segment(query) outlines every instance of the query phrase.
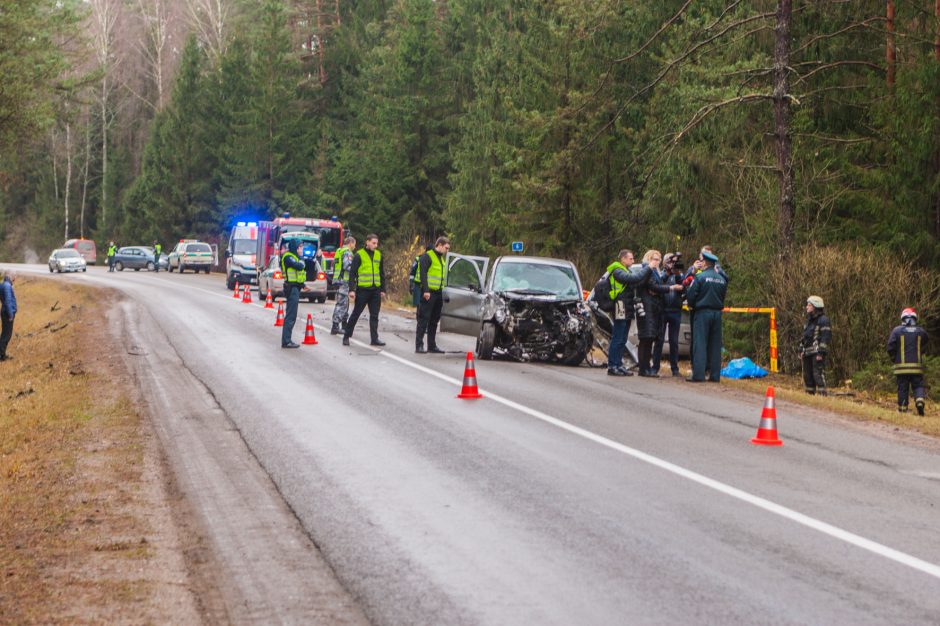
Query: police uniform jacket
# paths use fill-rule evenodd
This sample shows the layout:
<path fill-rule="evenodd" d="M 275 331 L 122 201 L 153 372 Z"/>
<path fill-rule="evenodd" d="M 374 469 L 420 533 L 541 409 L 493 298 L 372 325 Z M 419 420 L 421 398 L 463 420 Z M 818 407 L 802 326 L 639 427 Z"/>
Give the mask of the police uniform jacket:
<path fill-rule="evenodd" d="M 708 268 L 695 275 L 691 285 L 688 289 L 687 300 L 690 308 L 694 310 L 715 310 L 720 311 L 724 308 L 724 304 L 727 288 L 727 278 L 713 268 Z"/>

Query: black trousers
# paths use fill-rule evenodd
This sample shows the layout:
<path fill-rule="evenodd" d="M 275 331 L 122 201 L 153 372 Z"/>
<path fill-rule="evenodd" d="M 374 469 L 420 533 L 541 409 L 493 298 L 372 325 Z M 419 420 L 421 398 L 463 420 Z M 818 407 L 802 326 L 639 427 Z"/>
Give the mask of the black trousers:
<path fill-rule="evenodd" d="M 807 393 L 825 395 L 827 394 L 826 388 L 825 373 L 826 355 L 821 355 L 822 359 L 817 360 L 817 354 L 807 355 L 802 356 L 803 373 L 805 390 Z"/>
<path fill-rule="evenodd" d="M 651 359 L 653 351 L 654 338 L 638 338 L 638 367 L 641 374 L 647 373 L 651 371 Z"/>
<path fill-rule="evenodd" d="M 902 375 L 896 375 L 898 390 L 897 398 L 899 407 L 907 407 L 909 403 L 909 393 L 912 389 L 915 400 L 925 398 L 924 379 L 923 374 L 904 374 Z"/>
<path fill-rule="evenodd" d="M 375 288 L 357 288 L 355 292 L 355 303 L 353 311 L 346 324 L 345 337 L 348 338 L 352 336 L 359 318 L 366 306 L 368 306 L 369 314 L 370 338 L 372 342 L 378 341 L 378 334 L 379 316 L 381 304 L 381 293 L 379 289 Z"/>
<path fill-rule="evenodd" d="M 671 370 L 674 374 L 679 372 L 678 361 L 679 339 L 679 329 L 681 321 L 681 311 L 665 311 L 661 319 L 659 335 L 654 346 L 652 370 L 658 373 L 660 366 L 663 348 L 667 334 L 670 348 L 669 357 Z"/>
<path fill-rule="evenodd" d="M 418 307 L 416 340 L 416 344 L 422 344 L 426 332 L 428 340 L 428 347 L 432 348 L 436 347 L 436 335 L 441 315 L 443 303 L 442 295 L 442 291 L 430 291 L 430 297 L 426 302 L 423 297 L 423 293 Z"/>
<path fill-rule="evenodd" d="M 281 342 L 282 346 L 286 345 L 292 342 L 292 333 L 297 318 L 301 287 L 298 285 L 294 285 L 284 282 L 284 290 L 286 301 L 284 325 L 283 324 Z"/>
<path fill-rule="evenodd" d="M 0 357 L 5 357 L 8 345 L 12 337 L 14 320 L 13 319 L 9 319 L 5 316 L 0 315 L 0 323 L 2 323 L 2 330 L 0 330 Z"/>

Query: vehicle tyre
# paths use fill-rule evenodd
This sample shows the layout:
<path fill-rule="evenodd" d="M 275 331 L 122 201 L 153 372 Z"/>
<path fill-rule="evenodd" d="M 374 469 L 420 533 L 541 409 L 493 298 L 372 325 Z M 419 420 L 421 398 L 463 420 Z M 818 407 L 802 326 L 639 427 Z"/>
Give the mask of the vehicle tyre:
<path fill-rule="evenodd" d="M 206 269 L 205 267 L 205 274 L 209 275 L 211 272 L 211 267 L 207 267 Z"/>
<path fill-rule="evenodd" d="M 327 297 L 325 296 L 323 296 L 316 299 L 317 303 L 323 304 L 326 303 L 327 299 Z"/>
<path fill-rule="evenodd" d="M 116 262 L 114 266 L 116 270 L 121 271 L 123 271 L 124 267 L 122 262 Z"/>
<path fill-rule="evenodd" d="M 83 272 L 87 272 L 87 268 L 88 267 L 82 269 Z"/>
<path fill-rule="evenodd" d="M 53 269 L 50 265 L 49 267 L 49 272 L 52 273 L 55 271 Z"/>
<path fill-rule="evenodd" d="M 149 271 L 154 271 L 155 267 L 155 264 L 152 262 L 148 262 L 146 266 L 146 269 Z"/>
<path fill-rule="evenodd" d="M 483 360 L 491 360 L 493 356 L 493 352 L 496 338 L 496 327 L 494 322 L 483 322 L 477 343 L 476 351 L 477 357 Z"/>
<path fill-rule="evenodd" d="M 133 268 L 135 272 L 136 271 L 140 271 L 141 268 Z"/>
<path fill-rule="evenodd" d="M 186 266 L 182 263 L 180 263 L 178 267 L 179 272 L 180 274 L 184 273 L 185 267 Z"/>

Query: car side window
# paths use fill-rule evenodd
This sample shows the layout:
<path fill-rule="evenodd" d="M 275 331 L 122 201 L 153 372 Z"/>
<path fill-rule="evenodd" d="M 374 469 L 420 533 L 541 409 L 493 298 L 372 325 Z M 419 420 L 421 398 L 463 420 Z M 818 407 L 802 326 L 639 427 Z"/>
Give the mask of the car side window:
<path fill-rule="evenodd" d="M 458 258 L 448 271 L 447 282 L 448 287 L 450 287 L 467 290 L 476 290 L 480 288 L 480 279 L 477 268 L 473 262 L 466 259 Z"/>

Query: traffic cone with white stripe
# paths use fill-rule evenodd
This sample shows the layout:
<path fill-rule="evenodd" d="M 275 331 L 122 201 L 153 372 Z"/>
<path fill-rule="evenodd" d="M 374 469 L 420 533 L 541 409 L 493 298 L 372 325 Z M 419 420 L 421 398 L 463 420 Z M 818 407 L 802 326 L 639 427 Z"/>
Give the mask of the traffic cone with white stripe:
<path fill-rule="evenodd" d="M 275 323 L 274 324 L 275 327 L 283 327 L 285 318 L 285 306 L 284 301 L 279 301 L 278 306 Z"/>
<path fill-rule="evenodd" d="M 314 328 L 312 318 L 312 314 L 308 314 L 308 315 L 303 345 L 314 345 L 319 344 L 315 337 Z"/>
<path fill-rule="evenodd" d="M 775 446 L 780 446 L 784 444 L 778 437 L 776 423 L 775 396 L 774 387 L 770 386 L 767 390 L 764 407 L 762 412 L 760 424 L 757 433 L 756 437 L 751 440 L 751 444 Z"/>
<path fill-rule="evenodd" d="M 483 398 L 478 389 L 475 370 L 474 360 L 472 352 L 467 352 L 467 356 L 463 381 L 462 389 L 457 397 L 463 399 L 472 399 Z"/>
<path fill-rule="evenodd" d="M 270 287 L 267 291 L 267 294 L 264 308 L 268 309 L 272 309 L 274 308 L 271 290 L 270 291 Z"/>
<path fill-rule="evenodd" d="M 238 283 L 236 280 L 233 296 L 234 299 L 237 299 L 241 297 L 241 291 Z"/>
<path fill-rule="evenodd" d="M 246 284 L 243 288 L 243 294 L 242 303 L 246 303 L 250 304 L 252 303 L 252 299 L 250 291 L 250 286 Z"/>

